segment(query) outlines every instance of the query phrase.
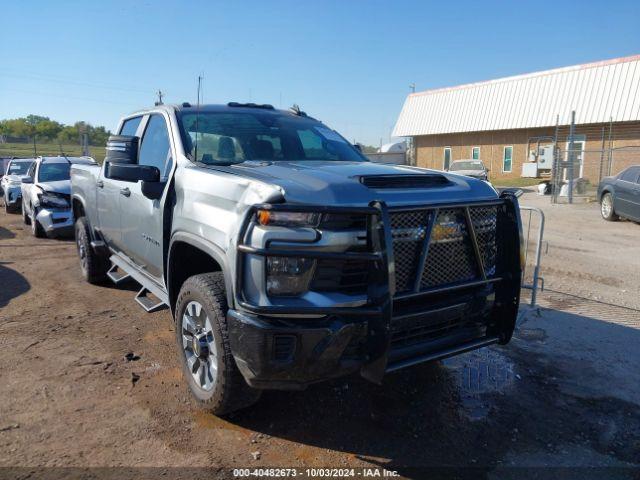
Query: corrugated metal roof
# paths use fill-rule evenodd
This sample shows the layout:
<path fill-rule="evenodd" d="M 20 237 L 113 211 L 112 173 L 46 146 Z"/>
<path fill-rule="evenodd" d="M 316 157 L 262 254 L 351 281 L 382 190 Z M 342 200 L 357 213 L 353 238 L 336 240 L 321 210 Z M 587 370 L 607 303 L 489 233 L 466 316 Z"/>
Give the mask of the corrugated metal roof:
<path fill-rule="evenodd" d="M 407 97 L 394 129 L 393 136 L 409 136 L 459 132 L 484 131 L 555 126 L 557 114 L 561 125 L 570 123 L 571 112 L 576 111 L 576 124 L 584 124 L 608 122 L 611 118 L 614 122 L 640 120 L 640 55 L 568 67 L 446 88 L 413 93 Z"/>

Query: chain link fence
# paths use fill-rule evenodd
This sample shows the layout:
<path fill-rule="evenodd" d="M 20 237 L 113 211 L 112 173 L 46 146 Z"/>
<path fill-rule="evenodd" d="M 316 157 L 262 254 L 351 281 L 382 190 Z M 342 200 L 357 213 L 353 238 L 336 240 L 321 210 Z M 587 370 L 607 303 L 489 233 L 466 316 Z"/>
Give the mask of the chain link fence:
<path fill-rule="evenodd" d="M 553 148 L 553 158 L 548 185 L 553 203 L 573 203 L 573 201 L 597 201 L 597 187 L 603 177 L 616 175 L 631 165 L 640 165 L 640 124 L 636 123 L 618 124 L 557 127 L 555 136 L 550 138 L 546 146 Z"/>

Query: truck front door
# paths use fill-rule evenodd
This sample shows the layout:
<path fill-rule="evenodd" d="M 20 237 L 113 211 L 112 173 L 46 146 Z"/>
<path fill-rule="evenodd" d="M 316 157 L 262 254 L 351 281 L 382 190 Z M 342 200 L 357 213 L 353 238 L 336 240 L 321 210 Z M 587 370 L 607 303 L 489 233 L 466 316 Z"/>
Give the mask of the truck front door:
<path fill-rule="evenodd" d="M 145 197 L 141 190 L 141 182 L 128 184 L 129 194 L 120 196 L 121 225 L 122 241 L 128 256 L 137 264 L 145 270 L 161 284 L 163 275 L 163 244 L 164 206 L 165 196 L 158 200 L 152 200 Z M 157 167 L 160 172 L 162 182 L 167 182 L 173 163 L 173 157 L 167 120 L 162 113 L 153 113 L 146 118 L 143 126 L 144 132 L 141 139 L 138 161 L 139 165 L 148 165 Z"/>

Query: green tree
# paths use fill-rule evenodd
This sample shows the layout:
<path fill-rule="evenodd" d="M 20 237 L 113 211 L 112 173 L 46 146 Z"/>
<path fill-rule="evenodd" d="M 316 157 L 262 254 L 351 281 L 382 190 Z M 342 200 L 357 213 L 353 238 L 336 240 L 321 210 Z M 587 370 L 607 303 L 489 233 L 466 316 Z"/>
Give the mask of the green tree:
<path fill-rule="evenodd" d="M 57 122 L 46 119 L 36 123 L 34 128 L 36 136 L 39 140 L 45 140 L 50 142 L 55 140 L 60 132 L 62 131 L 63 125 Z"/>
<path fill-rule="evenodd" d="M 79 143 L 79 134 L 77 128 L 73 126 L 64 126 L 58 134 L 57 137 L 58 142 L 62 144 L 75 144 Z"/>

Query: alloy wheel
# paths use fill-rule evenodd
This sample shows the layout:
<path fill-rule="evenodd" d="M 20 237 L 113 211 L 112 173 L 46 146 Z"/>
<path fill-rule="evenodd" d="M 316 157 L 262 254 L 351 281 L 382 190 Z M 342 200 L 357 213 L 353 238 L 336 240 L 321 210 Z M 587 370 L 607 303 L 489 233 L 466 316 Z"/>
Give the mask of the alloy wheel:
<path fill-rule="evenodd" d="M 602 200 L 601 207 L 601 212 L 602 216 L 606 218 L 610 217 L 610 216 L 612 212 L 612 205 L 611 196 L 609 195 L 605 195 Z"/>
<path fill-rule="evenodd" d="M 188 368 L 196 384 L 205 391 L 209 391 L 214 388 L 217 376 L 217 352 L 212 325 L 211 321 L 202 305 L 196 301 L 190 301 L 186 307 L 181 319 L 182 339 L 182 345 Z"/>

